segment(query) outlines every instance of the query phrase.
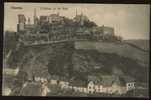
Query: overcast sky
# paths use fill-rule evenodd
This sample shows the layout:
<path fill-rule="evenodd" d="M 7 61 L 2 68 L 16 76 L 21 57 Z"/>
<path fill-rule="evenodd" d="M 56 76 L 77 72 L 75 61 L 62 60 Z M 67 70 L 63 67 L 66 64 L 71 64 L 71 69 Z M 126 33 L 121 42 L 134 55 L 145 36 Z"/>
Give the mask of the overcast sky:
<path fill-rule="evenodd" d="M 42 15 L 49 15 L 53 13 L 58 13 L 61 15 L 66 16 L 70 18 L 73 18 L 76 14 L 76 10 L 77 8 L 77 13 L 80 14 L 82 13 L 87 16 L 90 20 L 95 22 L 97 25 L 102 26 L 102 25 L 114 27 L 115 31 L 115 34 L 118 35 L 122 36 L 125 39 L 149 39 L 150 18 L 150 6 L 141 4 L 142 5 L 126 4 L 60 4 L 50 3 L 52 4 L 46 3 L 20 3 L 5 3 L 4 10 L 4 30 L 11 30 L 16 31 L 17 23 L 17 15 L 20 14 L 24 14 L 27 18 L 30 17 L 32 21 L 33 19 L 34 8 L 36 8 L 38 17 L 39 16 Z M 14 7 L 20 7 L 23 9 L 13 9 L 11 8 L 16 8 Z M 60 8 L 62 9 L 57 9 Z"/>

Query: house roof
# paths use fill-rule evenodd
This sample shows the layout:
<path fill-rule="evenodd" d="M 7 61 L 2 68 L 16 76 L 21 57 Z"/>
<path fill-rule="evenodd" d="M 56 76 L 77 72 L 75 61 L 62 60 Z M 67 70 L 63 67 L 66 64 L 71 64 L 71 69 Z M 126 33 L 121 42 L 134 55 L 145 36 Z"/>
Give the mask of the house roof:
<path fill-rule="evenodd" d="M 101 82 L 103 86 L 111 86 L 114 82 L 116 79 L 116 77 L 108 75 L 104 75 L 103 77 L 102 75 L 102 81 Z"/>
<path fill-rule="evenodd" d="M 91 82 L 89 81 L 93 81 L 94 84 L 96 84 L 100 83 L 100 79 L 98 77 L 91 75 L 88 76 L 88 81 Z"/>
<path fill-rule="evenodd" d="M 102 75 L 100 80 L 99 78 L 98 78 L 94 76 L 89 76 L 88 78 L 90 83 L 90 81 L 94 81 L 92 82 L 97 85 L 110 86 L 114 83 L 119 84 L 117 85 L 122 85 L 121 82 L 121 81 L 118 76 L 110 75 Z"/>
<path fill-rule="evenodd" d="M 82 87 L 80 86 L 86 87 L 87 86 L 87 82 L 82 81 L 78 80 L 70 80 L 69 83 L 69 85 L 74 86 L 75 86 Z"/>
<path fill-rule="evenodd" d="M 123 78 L 126 83 L 131 82 L 135 82 L 135 79 L 133 77 L 127 76 L 123 76 L 120 78 Z"/>

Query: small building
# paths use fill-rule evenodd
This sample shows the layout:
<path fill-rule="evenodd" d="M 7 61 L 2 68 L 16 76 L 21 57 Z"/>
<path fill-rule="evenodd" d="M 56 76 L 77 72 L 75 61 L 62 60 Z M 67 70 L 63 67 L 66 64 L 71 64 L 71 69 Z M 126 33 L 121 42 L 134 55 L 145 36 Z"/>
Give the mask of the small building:
<path fill-rule="evenodd" d="M 76 92 L 80 91 L 79 90 L 79 88 L 75 86 L 74 85 L 73 90 Z"/>
<path fill-rule="evenodd" d="M 63 21 L 63 17 L 61 16 L 59 16 L 59 12 L 58 14 L 52 14 L 49 16 L 48 17 L 49 23 L 62 22 Z"/>
<path fill-rule="evenodd" d="M 94 85 L 93 81 L 90 81 L 88 84 L 88 87 L 87 88 L 89 93 L 94 93 L 95 91 L 95 86 L 94 88 L 95 84 Z"/>
<path fill-rule="evenodd" d="M 49 91 L 50 93 L 50 89 L 47 87 L 48 83 L 49 82 L 45 82 L 43 83 L 42 84 L 41 88 L 42 92 L 41 95 L 44 96 L 46 96 Z"/>
<path fill-rule="evenodd" d="M 92 81 L 90 81 L 87 88 L 88 89 L 88 93 L 101 93 L 106 92 L 106 88 L 103 88 L 103 85 L 99 83 L 96 83 Z"/>
<path fill-rule="evenodd" d="M 135 89 L 135 82 L 128 82 L 127 84 L 126 82 L 126 87 L 127 91 Z"/>
<path fill-rule="evenodd" d="M 121 83 L 120 79 L 116 76 L 112 75 L 103 75 L 102 78 L 101 82 L 97 81 L 90 81 L 88 84 L 88 88 L 87 86 L 89 93 L 105 93 L 109 94 L 116 93 L 121 94 L 126 93 L 126 86 L 125 85 Z"/>
<path fill-rule="evenodd" d="M 23 14 L 19 14 L 18 16 L 18 20 L 17 29 L 18 32 L 23 31 L 25 30 L 26 18 Z"/>
<path fill-rule="evenodd" d="M 8 68 L 4 68 L 3 70 L 3 74 L 15 76 L 19 73 L 19 67 L 15 68 L 17 69 Z"/>
<path fill-rule="evenodd" d="M 49 21 L 48 16 L 40 16 L 40 24 L 47 23 Z"/>
<path fill-rule="evenodd" d="M 47 79 L 43 77 L 35 77 L 35 81 L 40 82 L 38 81 L 42 82 L 42 83 L 47 81 Z"/>
<path fill-rule="evenodd" d="M 57 85 L 57 80 L 51 79 L 50 82 L 50 84 L 55 85 Z"/>
<path fill-rule="evenodd" d="M 95 86 L 95 92 L 98 93 L 102 93 L 103 91 L 103 86 L 100 84 L 96 85 Z"/>
<path fill-rule="evenodd" d="M 106 26 L 102 25 L 104 26 L 101 26 L 102 30 L 102 33 L 105 35 L 113 36 L 114 34 L 114 28 Z"/>
<path fill-rule="evenodd" d="M 88 93 L 88 89 L 84 87 L 83 86 L 83 91 L 84 93 Z"/>
<path fill-rule="evenodd" d="M 123 76 L 124 82 L 125 80 L 126 90 L 129 91 L 135 89 L 135 79 L 129 76 Z"/>
<path fill-rule="evenodd" d="M 61 81 L 59 81 L 59 85 L 60 85 L 62 89 L 69 86 L 69 82 Z"/>
<path fill-rule="evenodd" d="M 86 89 L 87 87 L 87 83 L 84 81 L 77 80 L 75 79 L 71 79 L 69 83 L 69 85 L 73 87 L 72 89 L 76 92 L 82 92 L 86 91 L 87 93 Z"/>

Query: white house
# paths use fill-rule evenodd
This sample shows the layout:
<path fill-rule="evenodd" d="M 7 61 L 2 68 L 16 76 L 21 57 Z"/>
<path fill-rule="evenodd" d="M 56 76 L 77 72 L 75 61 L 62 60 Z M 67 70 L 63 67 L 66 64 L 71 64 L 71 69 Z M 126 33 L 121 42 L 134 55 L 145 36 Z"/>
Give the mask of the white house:
<path fill-rule="evenodd" d="M 69 89 L 72 89 L 73 87 L 74 86 L 69 86 Z"/>
<path fill-rule="evenodd" d="M 83 92 L 86 93 L 88 93 L 88 89 L 87 88 L 83 88 Z"/>
<path fill-rule="evenodd" d="M 63 90 L 64 87 L 68 87 L 69 83 L 70 82 L 60 81 L 59 84 Z"/>
<path fill-rule="evenodd" d="M 75 92 L 78 92 L 79 90 L 79 88 L 75 86 L 73 88 Z"/>
<path fill-rule="evenodd" d="M 39 82 L 43 82 L 42 83 L 47 81 L 47 79 L 43 77 L 35 77 L 35 81 Z"/>
<path fill-rule="evenodd" d="M 42 79 L 39 77 L 35 77 L 35 81 L 38 82 Z"/>
<path fill-rule="evenodd" d="M 103 86 L 101 85 L 94 85 L 95 89 L 95 92 L 98 93 L 102 93 L 103 91 Z"/>
<path fill-rule="evenodd" d="M 26 81 L 23 85 L 23 88 L 27 86 L 28 83 Z"/>
<path fill-rule="evenodd" d="M 129 82 L 127 83 L 126 84 L 126 90 L 128 91 L 134 89 L 135 89 L 135 82 Z"/>
<path fill-rule="evenodd" d="M 115 93 L 122 94 L 126 93 L 126 86 L 121 86 L 117 84 L 113 84 L 109 86 L 104 86 L 101 84 L 94 84 L 94 82 L 92 81 L 90 81 L 87 88 L 88 90 L 87 89 L 88 93 L 106 93 L 111 94 Z"/>
<path fill-rule="evenodd" d="M 41 82 L 46 82 L 48 80 L 45 78 L 41 78 Z"/>
<path fill-rule="evenodd" d="M 117 93 L 121 94 L 125 94 L 127 91 L 126 92 L 126 87 L 120 87 L 119 92 Z"/>
<path fill-rule="evenodd" d="M 82 87 L 77 87 L 79 88 L 79 92 L 82 92 Z"/>
<path fill-rule="evenodd" d="M 47 86 L 47 82 L 45 82 L 43 83 L 41 89 L 42 87 L 42 93 L 41 94 L 42 96 L 46 96 L 49 91 L 50 93 L 50 90 Z"/>
<path fill-rule="evenodd" d="M 84 87 L 79 87 L 73 86 L 72 89 L 76 92 L 81 92 L 88 93 L 88 89 Z"/>
<path fill-rule="evenodd" d="M 107 93 L 108 89 L 107 87 L 103 87 L 102 89 L 102 93 Z"/>
<path fill-rule="evenodd" d="M 93 81 L 90 81 L 88 84 L 88 88 L 87 86 L 88 90 L 89 93 L 94 93 L 95 89 L 94 90 L 94 85 Z"/>
<path fill-rule="evenodd" d="M 57 85 L 57 80 L 52 79 L 51 81 L 50 79 L 50 84 L 55 85 Z"/>
<path fill-rule="evenodd" d="M 17 76 L 15 75 L 17 75 L 19 71 L 19 67 L 15 68 L 17 69 L 5 68 L 3 69 L 3 73 L 7 75 Z"/>

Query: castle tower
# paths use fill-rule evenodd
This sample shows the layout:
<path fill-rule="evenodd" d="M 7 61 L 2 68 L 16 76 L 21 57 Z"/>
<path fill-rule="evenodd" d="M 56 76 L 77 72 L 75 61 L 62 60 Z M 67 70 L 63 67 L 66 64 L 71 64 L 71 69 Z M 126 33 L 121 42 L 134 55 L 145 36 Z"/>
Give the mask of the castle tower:
<path fill-rule="evenodd" d="M 84 19 L 83 12 L 81 12 L 80 19 L 80 23 L 83 27 L 84 23 Z"/>
<path fill-rule="evenodd" d="M 30 22 L 30 18 L 28 18 L 28 24 L 32 24 Z"/>
<path fill-rule="evenodd" d="M 34 8 L 34 16 L 33 17 L 34 21 L 34 25 L 37 25 L 38 21 L 37 23 L 37 19 L 36 8 Z"/>
<path fill-rule="evenodd" d="M 24 31 L 25 27 L 26 19 L 24 15 L 23 14 L 19 14 L 18 17 L 17 32 L 18 31 Z"/>
<path fill-rule="evenodd" d="M 77 15 L 77 8 L 76 10 L 76 17 Z"/>

